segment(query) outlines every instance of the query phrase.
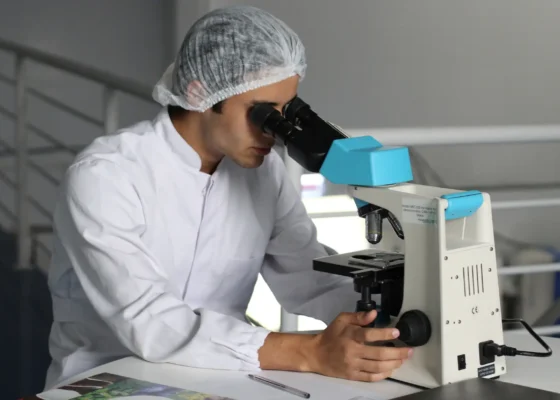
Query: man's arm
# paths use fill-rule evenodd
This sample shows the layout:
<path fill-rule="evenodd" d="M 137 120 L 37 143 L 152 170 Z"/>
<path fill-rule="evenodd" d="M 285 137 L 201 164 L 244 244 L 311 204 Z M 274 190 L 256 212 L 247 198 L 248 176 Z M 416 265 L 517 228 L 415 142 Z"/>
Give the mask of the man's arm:
<path fill-rule="evenodd" d="M 390 328 L 380 329 L 363 327 L 373 321 L 377 315 L 375 311 L 367 313 L 341 313 L 322 333 L 315 335 L 280 333 L 272 333 L 266 338 L 263 347 L 258 351 L 262 369 L 291 370 L 316 373 L 328 376 L 369 382 L 382 380 L 390 376 L 394 370 L 400 367 L 412 354 L 412 349 L 375 346 L 367 345 L 373 342 L 391 340 L 399 336 L 398 330 Z"/>
<path fill-rule="evenodd" d="M 65 250 L 68 254 L 81 285 L 94 308 L 122 343 L 135 355 L 152 362 L 166 362 L 189 366 L 225 369 L 252 370 L 259 368 L 258 351 L 269 332 L 264 329 L 251 326 L 243 321 L 208 310 L 193 310 L 181 299 L 173 295 L 169 287 L 169 278 L 163 268 L 142 242 L 141 236 L 145 228 L 144 216 L 141 204 L 134 187 L 118 166 L 107 160 L 94 160 L 75 165 L 67 173 L 63 195 L 56 210 L 54 220 L 56 231 Z"/>

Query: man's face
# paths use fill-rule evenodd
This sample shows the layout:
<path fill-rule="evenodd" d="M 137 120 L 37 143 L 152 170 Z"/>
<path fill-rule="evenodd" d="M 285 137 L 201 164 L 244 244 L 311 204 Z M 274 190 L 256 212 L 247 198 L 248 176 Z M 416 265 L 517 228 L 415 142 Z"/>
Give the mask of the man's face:
<path fill-rule="evenodd" d="M 214 157 L 227 156 L 239 165 L 246 168 L 255 168 L 262 164 L 265 156 L 270 152 L 275 142 L 273 137 L 265 133 L 249 120 L 249 112 L 255 104 L 268 103 L 281 112 L 283 107 L 297 95 L 299 76 L 294 76 L 283 81 L 256 89 L 227 99 L 223 104 L 221 114 L 211 110 L 205 111 L 203 117 L 204 140 L 207 148 Z"/>

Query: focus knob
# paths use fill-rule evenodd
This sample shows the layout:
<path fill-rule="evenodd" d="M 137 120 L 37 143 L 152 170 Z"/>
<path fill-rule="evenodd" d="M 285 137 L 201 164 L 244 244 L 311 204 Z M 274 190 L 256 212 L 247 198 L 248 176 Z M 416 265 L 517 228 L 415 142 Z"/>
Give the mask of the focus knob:
<path fill-rule="evenodd" d="M 405 343 L 407 345 L 413 347 L 422 346 L 428 342 L 431 336 L 431 325 L 427 316 L 421 310 L 410 310 L 403 314 L 396 326 L 400 333 L 398 339 Z"/>

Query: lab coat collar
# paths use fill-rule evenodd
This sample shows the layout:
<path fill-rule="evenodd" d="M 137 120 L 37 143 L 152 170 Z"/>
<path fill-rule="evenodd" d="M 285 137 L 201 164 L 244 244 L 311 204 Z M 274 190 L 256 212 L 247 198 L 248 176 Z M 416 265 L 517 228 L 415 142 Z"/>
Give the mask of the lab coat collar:
<path fill-rule="evenodd" d="M 182 138 L 173 125 L 166 106 L 160 112 L 156 118 L 155 125 L 156 130 L 160 133 L 172 152 L 178 157 L 179 161 L 186 165 L 199 171 L 201 168 L 201 159 L 197 152 Z"/>

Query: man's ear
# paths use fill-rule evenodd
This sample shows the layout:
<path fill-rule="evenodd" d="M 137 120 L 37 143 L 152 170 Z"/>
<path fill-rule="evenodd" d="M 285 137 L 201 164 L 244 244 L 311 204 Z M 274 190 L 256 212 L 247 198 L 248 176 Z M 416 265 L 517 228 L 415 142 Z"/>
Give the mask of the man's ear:
<path fill-rule="evenodd" d="M 189 83 L 187 87 L 187 91 L 186 95 L 188 103 L 195 107 L 199 107 L 206 95 L 206 92 L 203 86 L 199 81 L 196 80 Z"/>

